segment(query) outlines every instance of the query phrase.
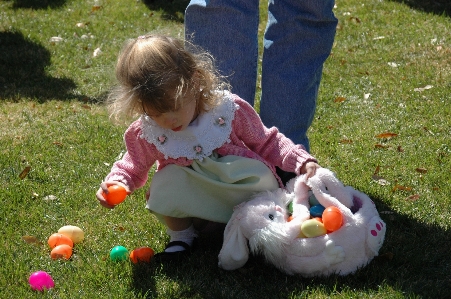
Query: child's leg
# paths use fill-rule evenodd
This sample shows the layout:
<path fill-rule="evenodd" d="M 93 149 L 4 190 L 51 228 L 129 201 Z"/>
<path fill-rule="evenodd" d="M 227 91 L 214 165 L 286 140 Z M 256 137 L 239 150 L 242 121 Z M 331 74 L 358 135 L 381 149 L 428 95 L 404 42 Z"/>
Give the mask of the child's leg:
<path fill-rule="evenodd" d="M 196 230 L 194 229 L 193 222 L 193 218 L 177 218 L 168 216 L 164 216 L 165 222 L 168 228 L 167 231 L 170 237 L 170 241 L 166 247 L 165 252 L 169 253 L 185 251 L 193 245 L 194 240 L 197 236 Z M 184 243 L 185 245 L 180 245 Z"/>

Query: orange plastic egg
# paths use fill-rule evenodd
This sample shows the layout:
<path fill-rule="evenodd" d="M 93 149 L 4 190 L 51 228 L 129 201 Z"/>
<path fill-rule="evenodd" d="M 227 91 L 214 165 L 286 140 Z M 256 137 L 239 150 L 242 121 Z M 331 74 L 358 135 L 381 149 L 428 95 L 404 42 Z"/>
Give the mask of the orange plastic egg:
<path fill-rule="evenodd" d="M 134 263 L 136 264 L 140 262 L 150 262 L 150 261 L 154 255 L 154 251 L 152 248 L 146 247 L 139 247 L 141 248 L 134 249 L 130 254 L 130 260 Z"/>
<path fill-rule="evenodd" d="M 71 247 L 75 246 L 74 245 L 72 240 L 68 237 L 62 234 L 58 233 L 53 233 L 48 239 L 48 245 L 52 248 L 54 248 L 59 245 L 65 244 L 70 246 Z"/>
<path fill-rule="evenodd" d="M 343 217 L 341 212 L 337 207 L 333 206 L 326 208 L 323 213 L 322 216 L 323 223 L 328 232 L 332 232 L 338 230 L 342 225 L 343 221 Z"/>
<path fill-rule="evenodd" d="M 66 260 L 70 259 L 70 258 L 72 254 L 72 247 L 68 246 L 70 245 L 63 244 L 61 245 L 59 245 L 52 249 L 51 253 L 50 255 L 53 260 L 60 259 L 66 259 Z"/>
<path fill-rule="evenodd" d="M 125 188 L 121 186 L 117 185 L 112 185 L 108 187 L 108 193 L 103 193 L 103 196 L 110 205 L 117 205 L 124 201 L 127 195 L 127 192 Z"/>

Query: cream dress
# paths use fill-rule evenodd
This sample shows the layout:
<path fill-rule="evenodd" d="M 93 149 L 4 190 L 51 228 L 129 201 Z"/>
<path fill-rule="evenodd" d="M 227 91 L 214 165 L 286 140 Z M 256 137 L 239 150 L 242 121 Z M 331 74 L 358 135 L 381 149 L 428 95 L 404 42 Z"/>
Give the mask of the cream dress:
<path fill-rule="evenodd" d="M 176 158 L 185 157 L 193 160 L 192 166 L 188 167 L 171 164 L 156 172 L 153 177 L 150 187 L 150 194 L 146 207 L 162 221 L 162 215 L 180 218 L 193 217 L 223 223 L 227 223 L 233 212 L 234 206 L 249 199 L 255 193 L 267 190 L 276 190 L 279 186 L 278 182 L 271 170 L 262 161 L 232 155 L 219 157 L 214 150 L 220 147 L 229 140 L 229 136 L 232 130 L 232 121 L 238 106 L 232 101 L 224 101 L 223 103 L 206 113 L 202 114 L 183 131 L 175 132 L 159 127 L 148 117 L 143 118 L 143 133 L 141 137 L 154 144 L 167 157 Z"/>

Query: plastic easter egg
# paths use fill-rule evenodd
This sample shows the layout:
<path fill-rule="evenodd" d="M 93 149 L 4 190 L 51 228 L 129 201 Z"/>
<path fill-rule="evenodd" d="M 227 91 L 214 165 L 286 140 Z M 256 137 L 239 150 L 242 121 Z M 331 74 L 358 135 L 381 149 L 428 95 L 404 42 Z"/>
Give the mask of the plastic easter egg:
<path fill-rule="evenodd" d="M 304 221 L 301 226 L 301 230 L 302 234 L 309 238 L 317 237 L 323 235 L 325 235 L 327 232 L 326 228 L 325 228 L 323 223 L 320 222 L 315 219 L 309 219 L 305 221 Z"/>
<path fill-rule="evenodd" d="M 337 207 L 333 206 L 332 206 L 325 209 L 322 215 L 323 223 L 328 232 L 332 232 L 338 230 L 342 225 L 343 221 L 343 217 L 341 212 Z"/>
<path fill-rule="evenodd" d="M 309 196 L 308 198 L 310 206 L 313 206 L 321 204 L 319 202 L 311 190 L 309 192 Z"/>
<path fill-rule="evenodd" d="M 116 246 L 112 248 L 110 252 L 110 259 L 113 261 L 121 261 L 126 260 L 129 258 L 129 254 L 127 249 L 123 246 Z"/>
<path fill-rule="evenodd" d="M 150 262 L 150 261 L 154 255 L 154 251 L 152 248 L 148 247 L 141 247 L 133 250 L 130 254 L 130 258 L 132 262 L 136 264 L 140 262 Z"/>
<path fill-rule="evenodd" d="M 123 202 L 127 196 L 127 192 L 125 188 L 121 186 L 117 185 L 112 185 L 108 187 L 108 193 L 104 193 L 102 194 L 106 201 L 111 205 L 117 205 Z"/>
<path fill-rule="evenodd" d="M 32 289 L 35 290 L 42 291 L 45 289 L 49 289 L 53 288 L 55 284 L 51 275 L 44 271 L 38 271 L 33 273 L 32 273 L 29 278 L 29 283 Z"/>
<path fill-rule="evenodd" d="M 66 260 L 70 259 L 70 258 L 72 254 L 72 247 L 66 244 L 61 244 L 63 245 L 59 245 L 52 249 L 50 255 L 53 260 L 60 259 L 66 259 Z"/>
<path fill-rule="evenodd" d="M 297 237 L 298 238 L 306 238 L 308 237 L 304 235 L 302 231 L 301 229 Z"/>
<path fill-rule="evenodd" d="M 82 229 L 76 226 L 70 225 L 69 225 L 61 227 L 58 231 L 58 233 L 62 234 L 70 238 L 73 242 L 73 243 L 77 243 L 81 242 L 84 238 L 84 233 Z"/>
<path fill-rule="evenodd" d="M 75 246 L 74 245 L 73 241 L 68 237 L 67 236 L 60 233 L 53 233 L 48 239 L 48 245 L 52 248 L 54 248 L 59 245 L 65 244 L 70 246 L 71 247 Z"/>
<path fill-rule="evenodd" d="M 326 209 L 321 205 L 315 205 L 310 208 L 310 214 L 312 218 L 317 217 L 321 217 L 323 212 Z"/>

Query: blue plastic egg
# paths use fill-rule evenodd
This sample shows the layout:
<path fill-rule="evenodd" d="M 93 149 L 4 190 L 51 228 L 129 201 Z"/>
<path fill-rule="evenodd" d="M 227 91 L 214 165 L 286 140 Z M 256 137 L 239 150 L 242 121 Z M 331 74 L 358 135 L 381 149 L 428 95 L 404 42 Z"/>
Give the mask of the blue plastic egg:
<path fill-rule="evenodd" d="M 317 217 L 322 217 L 322 213 L 323 213 L 325 209 L 326 208 L 319 204 L 317 205 L 315 205 L 310 208 L 310 214 L 312 218 Z"/>

